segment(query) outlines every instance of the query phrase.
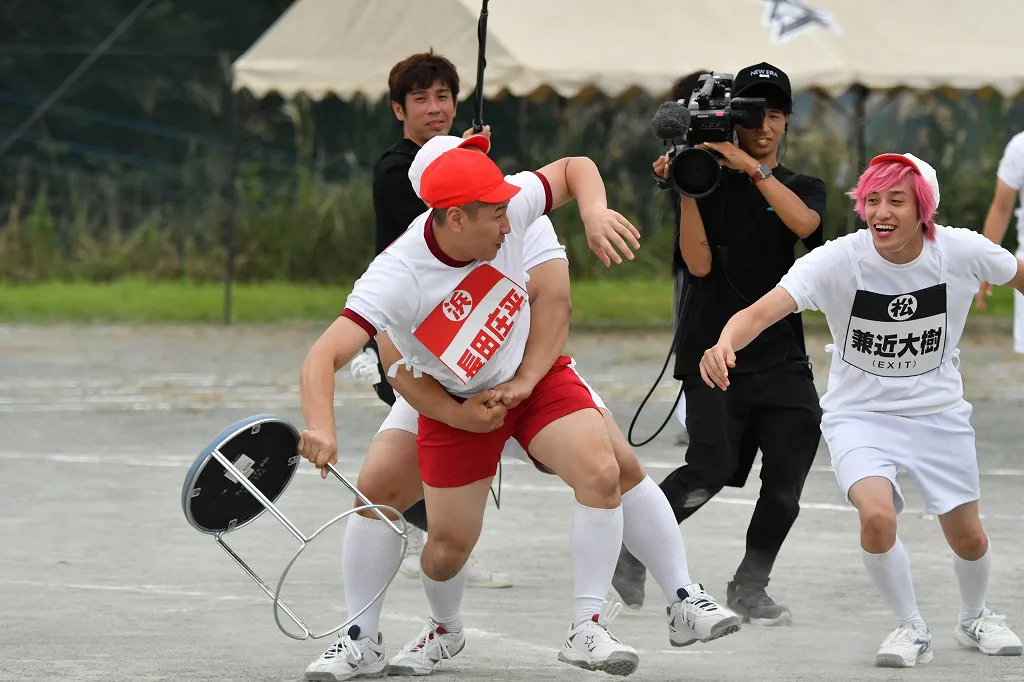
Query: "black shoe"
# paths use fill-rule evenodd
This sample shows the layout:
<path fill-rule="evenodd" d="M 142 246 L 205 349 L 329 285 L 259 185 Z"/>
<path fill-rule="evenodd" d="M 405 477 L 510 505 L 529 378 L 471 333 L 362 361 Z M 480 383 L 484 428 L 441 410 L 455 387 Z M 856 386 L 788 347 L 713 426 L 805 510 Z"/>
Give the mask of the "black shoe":
<path fill-rule="evenodd" d="M 734 581 L 727 585 L 727 604 L 730 610 L 741 616 L 743 622 L 769 626 L 780 626 L 792 624 L 792 615 L 787 607 L 777 604 L 767 594 L 763 587 L 737 585 Z"/>
<path fill-rule="evenodd" d="M 620 554 L 612 579 L 612 587 L 625 606 L 636 609 L 641 608 L 643 604 L 646 576 L 646 568 L 623 547 Z"/>

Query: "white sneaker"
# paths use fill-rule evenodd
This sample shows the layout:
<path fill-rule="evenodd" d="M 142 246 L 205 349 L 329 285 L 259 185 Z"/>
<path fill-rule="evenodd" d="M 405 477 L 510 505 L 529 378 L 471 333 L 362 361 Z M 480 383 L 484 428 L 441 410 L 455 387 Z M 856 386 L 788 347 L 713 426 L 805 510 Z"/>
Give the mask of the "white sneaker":
<path fill-rule="evenodd" d="M 1006 625 L 1004 616 L 996 615 L 990 610 L 986 608 L 979 617 L 965 623 L 959 623 L 954 632 L 957 641 L 964 646 L 978 649 L 982 652 L 989 655 L 1020 656 L 1023 649 L 1021 639 Z"/>
<path fill-rule="evenodd" d="M 346 635 L 342 636 L 315 661 L 306 668 L 304 679 L 308 681 L 325 682 L 334 682 L 358 678 L 374 678 L 386 675 L 387 665 L 382 637 L 378 632 L 377 641 L 370 637 L 358 638 L 359 630 L 357 626 L 353 626 Z"/>
<path fill-rule="evenodd" d="M 681 600 L 666 608 L 668 622 L 670 643 L 677 647 L 689 646 L 697 641 L 708 642 L 739 631 L 741 627 L 741 617 L 718 604 L 704 589 L 700 584 L 692 584 L 678 590 Z"/>
<path fill-rule="evenodd" d="M 608 631 L 607 625 L 622 608 L 621 604 L 615 603 L 606 617 L 603 613 L 570 627 L 562 650 L 557 657 L 559 661 L 591 671 L 601 671 L 614 675 L 626 676 L 634 672 L 640 663 L 636 649 L 623 644 Z"/>
<path fill-rule="evenodd" d="M 400 574 L 407 578 L 419 580 L 420 574 L 420 557 L 424 541 L 424 532 L 420 529 L 410 525 L 408 528 L 408 537 L 406 554 L 400 566 Z"/>
<path fill-rule="evenodd" d="M 933 659 L 932 638 L 930 631 L 925 628 L 917 628 L 912 626 L 902 625 L 886 637 L 876 655 L 875 664 L 879 667 L 891 667 L 902 668 L 913 667 L 917 663 L 928 663 Z"/>
<path fill-rule="evenodd" d="M 429 617 L 425 626 L 418 637 L 407 644 L 389 663 L 388 675 L 429 675 L 441 660 L 454 658 L 465 646 L 465 638 L 462 629 L 455 633 L 448 632 L 445 628 Z"/>
<path fill-rule="evenodd" d="M 468 561 L 468 572 L 467 587 L 492 588 L 508 588 L 512 587 L 512 582 L 508 574 L 489 570 L 481 561 L 471 554 Z"/>

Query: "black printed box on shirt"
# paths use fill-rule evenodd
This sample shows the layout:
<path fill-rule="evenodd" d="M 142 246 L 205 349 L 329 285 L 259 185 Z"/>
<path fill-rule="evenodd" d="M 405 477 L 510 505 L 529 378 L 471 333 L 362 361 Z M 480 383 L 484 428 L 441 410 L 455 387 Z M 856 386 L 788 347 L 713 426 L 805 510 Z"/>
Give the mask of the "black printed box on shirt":
<path fill-rule="evenodd" d="M 888 377 L 904 377 L 917 376 L 937 369 L 941 363 L 945 345 L 946 325 L 946 291 L 944 283 L 935 286 L 904 294 L 882 294 L 861 290 L 856 294 L 844 349 L 843 358 L 850 364 L 872 374 Z"/>

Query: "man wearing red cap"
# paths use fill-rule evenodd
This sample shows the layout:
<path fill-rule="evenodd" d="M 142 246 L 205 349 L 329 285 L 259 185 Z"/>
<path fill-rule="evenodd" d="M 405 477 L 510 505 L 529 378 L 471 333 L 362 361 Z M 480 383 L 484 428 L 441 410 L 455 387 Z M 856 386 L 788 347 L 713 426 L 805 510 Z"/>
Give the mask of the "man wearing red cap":
<path fill-rule="evenodd" d="M 739 628 L 739 617 L 718 607 L 690 577 L 684 544 L 666 497 L 641 467 L 600 397 L 591 390 L 591 397 L 604 418 L 619 471 L 624 540 L 649 568 L 666 598 L 670 641 L 677 647 L 715 639 Z M 400 557 L 401 541 L 371 514 L 365 513 L 347 526 L 343 553 L 346 605 L 350 613 L 360 613 L 340 639 L 306 670 L 307 680 L 351 679 L 387 670 L 415 674 L 430 672 L 443 652 L 434 657 L 422 653 L 434 631 L 429 627 L 387 663 L 378 619 L 385 598 L 373 599 L 388 586 L 389 569 Z M 403 510 L 424 496 L 418 468 L 409 471 L 409 456 L 415 458 L 419 414 L 465 430 L 491 431 L 502 426 L 503 414 L 487 424 L 465 423 L 460 404 L 430 375 L 415 380 L 408 371 L 396 370 L 389 376 L 400 396 L 377 435 L 389 433 L 388 446 L 372 448 L 360 472 L 358 486 L 365 496 Z M 529 280 L 528 291 L 532 317 L 527 346 L 514 378 L 533 388 L 560 355 L 568 330 L 568 274 L 564 254 L 548 218 L 544 215 L 525 231 L 524 256 Z M 446 152 L 461 146 L 487 153 L 489 140 L 479 137 L 465 140 L 449 136 L 435 136 L 418 151 L 407 173 L 413 190 L 421 197 L 423 173 L 432 162 Z M 386 368 L 397 364 L 401 356 L 385 332 L 379 335 L 381 358 Z M 507 440 L 501 454 L 532 461 L 514 437 Z M 448 651 L 461 648 L 457 633 L 448 633 L 437 641 L 455 638 Z M 415 561 L 419 578 L 419 555 L 405 559 Z M 463 571 L 471 574 L 472 556 Z M 564 311 L 560 304 L 562 291 L 565 296 Z M 587 638 L 568 638 L 578 644 Z M 575 363 L 570 362 L 567 369 L 575 372 Z M 589 652 L 582 662 L 591 664 Z"/>
<path fill-rule="evenodd" d="M 401 364 L 416 375 L 429 374 L 459 401 L 464 423 L 480 424 L 472 433 L 420 415 L 418 432 L 419 459 L 431 531 L 421 556 L 422 578 L 432 613 L 422 636 L 423 675 L 439 660 L 453 656 L 465 645 L 459 614 L 465 562 L 479 535 L 489 487 L 506 440 L 514 436 L 534 459 L 557 472 L 575 489 L 578 504 L 570 539 L 574 550 L 575 619 L 560 659 L 587 668 L 629 674 L 638 664 L 636 652 L 612 637 L 598 617 L 622 539 L 622 516 L 615 460 L 605 424 L 590 391 L 562 357 L 534 386 L 516 379 L 529 331 L 530 310 L 524 287 L 523 240 L 527 228 L 552 208 L 576 197 L 592 250 L 608 265 L 622 262 L 617 250 L 632 258 L 627 241 L 636 249 L 638 232 L 623 217 L 607 208 L 603 182 L 593 162 L 585 158 L 562 159 L 538 171 L 506 178 L 485 154 L 456 148 L 443 154 L 422 173 L 421 196 L 431 209 L 376 260 L 356 284 L 341 316 L 310 350 L 301 373 L 301 400 L 308 427 L 300 439 L 300 453 L 320 468 L 336 460 L 337 449 L 332 406 L 335 371 L 344 365 L 369 337 L 386 330 L 403 356 Z"/>

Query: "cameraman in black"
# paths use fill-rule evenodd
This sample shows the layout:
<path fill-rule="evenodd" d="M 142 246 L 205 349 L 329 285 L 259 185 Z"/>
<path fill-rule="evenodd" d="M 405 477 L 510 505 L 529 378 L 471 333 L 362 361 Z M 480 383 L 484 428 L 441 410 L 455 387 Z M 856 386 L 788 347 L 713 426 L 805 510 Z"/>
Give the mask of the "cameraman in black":
<path fill-rule="evenodd" d="M 787 132 L 793 101 L 788 75 L 768 63 L 742 68 L 733 81 L 732 97 L 760 97 L 766 100 L 764 122 L 756 129 L 735 128 L 736 145 L 730 142 L 710 142 L 700 145 L 720 155 L 723 169 L 720 185 L 704 198 L 681 197 L 680 248 L 689 277 L 689 300 L 684 306 L 682 335 L 675 350 L 674 378 L 683 381 L 689 439 L 685 465 L 670 473 L 660 485 L 681 523 L 726 486 L 744 487 L 758 449 L 762 452 L 761 490 L 746 533 L 746 553 L 727 589 L 727 605 L 747 622 L 769 625 L 790 625 L 791 611 L 766 595 L 769 576 L 784 541 L 799 513 L 799 498 L 819 445 L 821 413 L 799 314 L 789 315 L 738 354 L 729 392 L 709 388 L 700 378 L 698 363 L 706 349 L 713 346 L 730 317 L 772 289 L 793 264 L 798 239 L 809 249 L 823 244 L 822 223 L 826 208 L 826 187 L 821 179 L 798 174 L 778 163 L 777 151 Z M 642 605 L 645 575 L 642 565 L 623 549 L 612 584 L 626 606 Z M 655 172 L 663 178 L 669 178 L 668 155 L 655 162 Z"/>

